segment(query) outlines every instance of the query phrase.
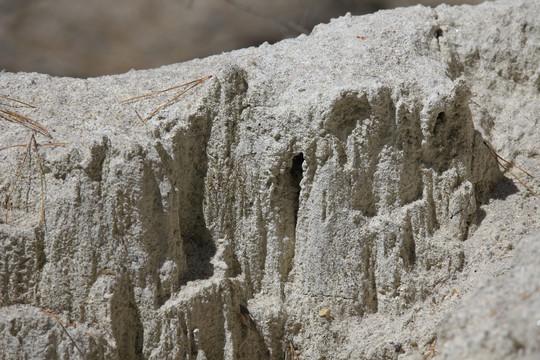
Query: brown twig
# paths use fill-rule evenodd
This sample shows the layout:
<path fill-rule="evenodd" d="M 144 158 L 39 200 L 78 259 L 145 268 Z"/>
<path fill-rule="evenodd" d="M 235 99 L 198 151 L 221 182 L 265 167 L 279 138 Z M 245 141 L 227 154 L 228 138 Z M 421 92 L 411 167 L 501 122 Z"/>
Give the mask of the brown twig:
<path fill-rule="evenodd" d="M 514 167 L 520 170 L 527 175 L 534 178 L 534 176 L 530 174 L 530 173 L 518 166 L 513 163 L 506 160 L 499 155 L 497 153 L 493 148 L 488 142 L 484 140 L 484 143 L 489 150 L 491 154 L 495 159 L 499 165 L 509 173 L 518 181 L 530 192 L 536 196 L 540 196 L 527 185 L 516 175 L 510 171 L 510 167 Z M 500 160 L 509 165 L 509 166 L 504 165 Z"/>
<path fill-rule="evenodd" d="M 118 102 L 121 104 L 151 96 L 165 92 L 181 88 L 186 88 L 162 105 L 153 111 L 144 119 L 136 112 L 138 116 L 144 123 L 159 111 L 166 107 L 175 101 L 180 97 L 193 88 L 211 78 L 213 77 L 211 75 L 196 80 L 179 85 L 166 89 L 147 94 L 137 96 Z"/>

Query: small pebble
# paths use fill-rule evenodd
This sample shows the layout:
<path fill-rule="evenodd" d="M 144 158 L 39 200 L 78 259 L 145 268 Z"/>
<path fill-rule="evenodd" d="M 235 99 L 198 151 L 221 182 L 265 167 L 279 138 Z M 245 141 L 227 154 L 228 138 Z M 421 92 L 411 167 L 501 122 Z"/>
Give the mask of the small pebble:
<path fill-rule="evenodd" d="M 326 308 L 325 309 L 321 309 L 319 312 L 319 316 L 321 317 L 325 317 L 327 319 L 331 318 L 330 317 L 330 309 Z"/>

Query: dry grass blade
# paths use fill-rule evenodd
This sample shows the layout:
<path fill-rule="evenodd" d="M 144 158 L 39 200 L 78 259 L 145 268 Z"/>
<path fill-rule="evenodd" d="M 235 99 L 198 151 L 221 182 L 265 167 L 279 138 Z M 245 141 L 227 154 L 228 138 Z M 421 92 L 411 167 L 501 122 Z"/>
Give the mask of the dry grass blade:
<path fill-rule="evenodd" d="M 52 139 L 52 137 L 45 127 L 36 121 L 24 116 L 9 110 L 4 109 L 0 109 L 0 117 L 1 117 L 9 121 L 23 126 L 39 133 L 47 137 Z"/>
<path fill-rule="evenodd" d="M 510 167 L 515 167 L 527 175 L 534 178 L 530 173 L 518 166 L 513 163 L 506 160 L 499 155 L 497 153 L 490 144 L 486 141 L 483 142 L 489 150 L 491 154 L 497 162 L 505 171 L 509 173 L 527 189 L 531 193 L 536 196 L 540 196 L 536 192 L 532 190 L 529 186 L 516 175 L 510 171 Z M 502 164 L 501 160 L 506 164 L 508 165 Z"/>
<path fill-rule="evenodd" d="M 180 97 L 193 88 L 213 77 L 210 75 L 190 82 L 179 85 L 163 90 L 157 91 L 152 93 L 141 95 L 124 100 L 119 103 L 122 104 L 147 97 L 177 89 L 184 88 L 183 90 L 165 103 L 153 111 L 147 116 L 143 119 L 137 112 L 138 117 L 144 122 L 151 118 L 155 114 L 175 101 Z"/>

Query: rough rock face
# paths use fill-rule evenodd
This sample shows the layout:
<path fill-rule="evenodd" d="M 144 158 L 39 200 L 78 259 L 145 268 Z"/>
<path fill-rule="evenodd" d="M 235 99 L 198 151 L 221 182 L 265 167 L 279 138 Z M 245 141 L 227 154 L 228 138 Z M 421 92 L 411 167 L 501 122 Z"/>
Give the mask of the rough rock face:
<path fill-rule="evenodd" d="M 441 351 L 444 359 L 462 359 L 467 358 L 480 359 L 537 358 L 540 353 L 539 331 L 540 323 L 540 297 L 538 293 L 540 289 L 540 236 L 529 236 L 522 240 L 516 252 L 512 269 L 506 274 L 500 278 L 487 280 L 478 290 L 471 292 L 442 325 L 439 338 L 444 345 Z"/>
<path fill-rule="evenodd" d="M 146 71 L 85 80 L 30 74 L 0 73 L 0 90 L 10 97 L 35 104 L 35 110 L 1 99 L 3 106 L 41 122 L 58 141 L 70 142 L 66 147 L 39 146 L 39 158 L 44 173 L 45 221 L 40 225 L 41 193 L 40 173 L 33 148 L 11 197 L 8 221 L 0 224 L 0 314 L 0 346 L 3 358 L 170 359 L 281 359 L 294 346 L 302 359 L 390 359 L 424 353 L 435 344 L 436 334 L 421 342 L 390 339 L 385 329 L 397 317 L 402 339 L 412 329 L 418 305 L 436 298 L 437 287 L 462 276 L 468 263 L 466 246 L 487 215 L 480 205 L 488 202 L 502 176 L 477 127 L 501 149 L 500 123 L 491 117 L 504 112 L 504 93 L 498 94 L 498 110 L 471 110 L 471 88 L 477 98 L 496 70 L 501 82 L 491 82 L 492 89 L 520 92 L 522 100 L 538 97 L 538 1 L 501 1 L 473 7 L 407 8 L 360 17 L 346 16 L 316 28 L 310 36 Z M 136 113 L 147 114 L 168 100 L 160 95 L 122 105 L 118 101 L 206 76 L 214 75 L 142 124 Z M 21 147 L 0 151 L 2 175 L 0 189 L 5 205 L 26 151 Z M 28 143 L 31 131 L 3 120 L 0 138 L 4 146 Z M 537 110 L 539 104 L 521 108 L 523 112 Z M 43 146 L 48 141 L 38 133 L 37 142 Z M 372 329 L 370 336 L 358 337 L 365 329 Z M 430 323 L 432 334 L 439 319 Z"/>

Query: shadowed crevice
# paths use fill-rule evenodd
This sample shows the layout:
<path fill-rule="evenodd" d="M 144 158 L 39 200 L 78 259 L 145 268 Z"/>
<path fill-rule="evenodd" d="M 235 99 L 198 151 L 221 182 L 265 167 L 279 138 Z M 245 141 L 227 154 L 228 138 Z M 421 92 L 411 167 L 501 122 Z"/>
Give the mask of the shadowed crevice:
<path fill-rule="evenodd" d="M 119 360 L 143 360 L 143 344 L 144 332 L 139 310 L 135 302 L 133 286 L 131 280 L 127 274 L 123 273 L 118 280 L 114 294 L 111 300 L 111 314 L 112 330 L 116 345 Z"/>
<path fill-rule="evenodd" d="M 180 284 L 184 284 L 193 280 L 210 278 L 213 274 L 213 267 L 210 261 L 216 251 L 215 245 L 206 224 L 203 207 L 204 201 L 204 181 L 208 168 L 207 144 L 210 136 L 211 126 L 210 114 L 206 114 L 202 116 L 195 116 L 189 119 L 191 125 L 188 131 L 180 130 L 174 140 L 173 160 L 175 186 L 178 190 L 178 197 L 179 227 L 183 243 L 187 266 L 187 271 Z"/>
<path fill-rule="evenodd" d="M 290 170 L 290 185 L 293 191 L 294 198 L 293 199 L 294 219 L 295 229 L 297 224 L 298 219 L 299 203 L 301 188 L 300 184 L 302 180 L 303 176 L 303 171 L 302 166 L 304 161 L 303 152 L 294 157 L 292 162 L 292 166 Z"/>
<path fill-rule="evenodd" d="M 303 153 L 299 153 L 291 159 L 287 161 L 287 168 L 277 177 L 275 191 L 271 197 L 272 206 L 279 209 L 276 214 L 278 243 L 280 248 L 278 251 L 279 255 L 279 260 L 277 265 L 280 276 L 280 285 L 284 285 L 287 281 L 288 275 L 292 269 L 294 260 L 296 236 L 296 230 L 300 205 L 301 183 L 303 176 L 303 169 L 304 157 Z"/>

